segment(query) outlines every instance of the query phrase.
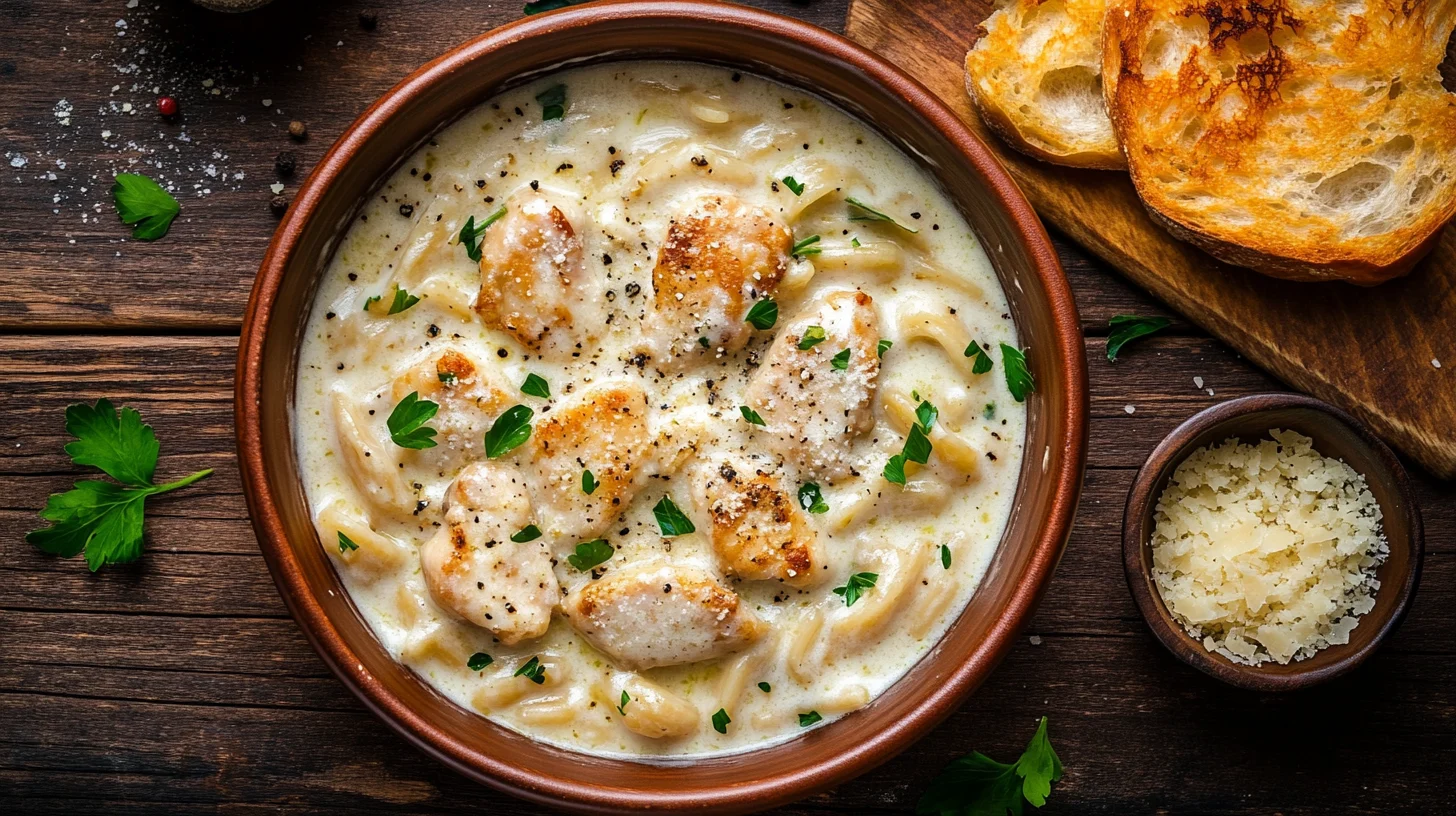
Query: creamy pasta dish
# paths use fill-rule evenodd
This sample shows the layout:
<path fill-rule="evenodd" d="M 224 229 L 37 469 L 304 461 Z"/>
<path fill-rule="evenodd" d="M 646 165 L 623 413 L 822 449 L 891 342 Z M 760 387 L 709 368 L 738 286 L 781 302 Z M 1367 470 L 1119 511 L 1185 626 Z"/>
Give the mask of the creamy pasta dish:
<path fill-rule="evenodd" d="M 556 745 L 600 755 L 663 757 L 737 752 L 785 740 L 868 704 L 928 652 L 975 591 L 1007 524 L 1021 463 L 1025 413 L 1000 371 L 1018 347 L 1005 296 L 972 231 L 932 178 L 871 128 L 807 92 L 713 66 L 633 61 L 566 70 L 487 101 L 420 147 L 376 193 L 348 230 L 321 281 L 300 352 L 295 428 L 302 476 L 320 537 L 359 611 L 387 650 L 443 695 L 501 725 Z"/>

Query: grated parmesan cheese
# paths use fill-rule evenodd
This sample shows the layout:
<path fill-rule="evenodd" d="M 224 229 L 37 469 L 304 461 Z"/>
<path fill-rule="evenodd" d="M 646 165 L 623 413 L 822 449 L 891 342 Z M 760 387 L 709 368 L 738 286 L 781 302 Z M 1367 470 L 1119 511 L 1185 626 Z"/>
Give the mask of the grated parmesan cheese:
<path fill-rule="evenodd" d="M 1389 553 L 1381 528 L 1381 511 L 1363 476 L 1341 460 L 1321 456 L 1306 436 L 1277 429 L 1257 445 L 1241 444 L 1235 439 L 1196 451 L 1177 468 L 1155 507 L 1152 547 L 1154 580 L 1169 611 L 1204 647 L 1237 663 L 1252 665 L 1306 659 L 1328 645 L 1347 643 L 1361 616 L 1371 609 L 1380 583 L 1373 574 Z"/>

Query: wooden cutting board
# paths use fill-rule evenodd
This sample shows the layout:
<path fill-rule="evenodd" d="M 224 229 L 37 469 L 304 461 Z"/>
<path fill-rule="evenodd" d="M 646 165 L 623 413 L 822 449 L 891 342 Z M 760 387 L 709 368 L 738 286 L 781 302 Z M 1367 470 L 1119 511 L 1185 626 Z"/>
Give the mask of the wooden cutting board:
<path fill-rule="evenodd" d="M 1170 236 L 1149 219 L 1125 173 L 1071 169 L 1038 162 L 1004 146 L 980 121 L 963 87 L 963 58 L 993 6 L 986 0 L 852 0 L 847 25 L 847 35 L 905 69 L 945 100 L 994 150 L 1043 218 L 1120 270 L 1124 275 L 1292 386 L 1345 408 L 1370 423 L 1388 441 L 1444 479 L 1456 478 L 1456 228 L 1448 228 L 1434 253 L 1409 276 L 1368 290 L 1344 284 L 1299 284 L 1275 280 L 1224 264 Z"/>

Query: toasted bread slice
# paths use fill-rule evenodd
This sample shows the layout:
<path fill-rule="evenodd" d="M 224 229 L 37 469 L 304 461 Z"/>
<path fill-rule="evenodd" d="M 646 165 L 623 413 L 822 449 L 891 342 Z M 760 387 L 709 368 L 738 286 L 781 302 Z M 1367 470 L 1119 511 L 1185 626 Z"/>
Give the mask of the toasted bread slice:
<path fill-rule="evenodd" d="M 1101 84 L 1101 29 L 1107 0 L 1013 0 L 982 23 L 985 33 L 966 56 L 966 86 L 987 124 L 1012 146 L 1036 158 L 1064 165 L 1104 169 L 1124 169 L 1126 164 L 1104 106 Z"/>
<path fill-rule="evenodd" d="M 1135 187 L 1152 214 L 1178 236 L 1224 260 L 1277 277 L 1305 281 L 1341 279 L 1370 286 L 1404 274 L 1435 244 L 1441 229 L 1456 213 L 1456 96 L 1443 89 L 1438 69 L 1456 21 L 1456 0 L 1309 2 L 1278 0 L 1112 0 L 1105 23 L 1103 77 L 1109 113 L 1126 152 Z"/>

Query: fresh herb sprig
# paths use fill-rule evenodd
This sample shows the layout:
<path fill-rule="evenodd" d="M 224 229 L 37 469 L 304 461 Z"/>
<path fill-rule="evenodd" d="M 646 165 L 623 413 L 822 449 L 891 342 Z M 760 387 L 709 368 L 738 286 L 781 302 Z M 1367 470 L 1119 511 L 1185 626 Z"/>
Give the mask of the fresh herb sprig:
<path fill-rule="evenodd" d="M 52 494 L 39 516 L 52 525 L 27 533 L 26 540 L 45 552 L 68 558 L 83 553 L 90 570 L 95 573 L 104 564 L 130 562 L 139 557 L 143 548 L 145 499 L 181 488 L 212 474 L 209 468 L 175 481 L 157 485 L 154 480 L 160 446 L 150 425 L 144 424 L 137 410 L 123 407 L 119 412 L 104 397 L 91 406 L 80 402 L 67 407 L 65 428 L 76 440 L 63 448 L 75 465 L 96 467 L 118 482 L 78 481 L 69 492 Z"/>
<path fill-rule="evenodd" d="M 502 205 L 495 211 L 485 218 L 480 224 L 476 225 L 474 215 L 470 216 L 459 234 L 459 242 L 465 249 L 470 260 L 479 263 L 482 258 L 481 244 L 483 235 L 490 226 L 505 216 L 507 211 L 506 205 Z"/>
<path fill-rule="evenodd" d="M 811 482 L 801 485 L 798 491 L 798 499 L 801 507 L 806 511 L 812 514 L 821 514 L 827 512 L 829 508 L 822 495 L 821 487 L 816 483 Z"/>
<path fill-rule="evenodd" d="M 853 197 L 846 197 L 845 201 L 849 207 L 849 220 L 853 222 L 882 222 L 891 224 L 906 232 L 918 235 L 919 229 L 903 223 L 886 213 Z"/>
<path fill-rule="evenodd" d="M 485 435 L 484 446 L 487 457 L 493 459 L 503 456 L 526 442 L 530 437 L 532 430 L 531 422 L 534 412 L 529 407 L 518 404 L 508 409 L 497 418 Z"/>
<path fill-rule="evenodd" d="M 119 217 L 124 224 L 133 227 L 132 237 L 140 240 L 153 241 L 165 236 L 172 222 L 180 212 L 180 206 L 176 199 L 151 178 L 140 174 L 122 173 L 116 176 L 111 192 Z"/>
<path fill-rule="evenodd" d="M 566 101 L 566 85 L 558 84 L 548 88 L 536 96 L 536 100 L 542 107 L 542 122 L 564 118 L 564 113 Z"/>
<path fill-rule="evenodd" d="M 907 481 L 905 466 L 908 461 L 924 465 L 933 451 L 933 446 L 928 437 L 938 418 L 938 409 L 928 401 L 922 400 L 916 409 L 916 422 L 912 424 L 901 452 L 889 458 L 882 472 L 884 478 L 894 484 L 905 485 Z"/>
<path fill-rule="evenodd" d="M 1050 743 L 1047 731 L 1047 719 L 1043 717 L 1025 750 L 1014 764 L 1000 763 L 978 752 L 954 761 L 936 777 L 918 802 L 916 812 L 920 816 L 1004 816 L 1008 813 L 1018 816 L 1024 815 L 1026 802 L 1037 808 L 1044 806 L 1053 784 L 1063 777 L 1063 765 Z"/>
<path fill-rule="evenodd" d="M 587 572 L 610 559 L 616 550 L 602 538 L 577 544 L 573 553 L 567 556 L 568 563 L 575 569 L 581 572 Z"/>
<path fill-rule="evenodd" d="M 411 392 L 396 405 L 387 420 L 387 425 L 392 439 L 396 445 L 409 449 L 421 450 L 435 447 L 437 443 L 433 438 L 437 433 L 435 429 L 425 424 L 437 414 L 440 405 L 429 400 L 421 399 L 418 392 Z"/>
<path fill-rule="evenodd" d="M 846 607 L 852 607 L 867 591 L 875 586 L 878 578 L 878 573 L 860 572 L 851 575 L 844 586 L 836 587 L 832 590 L 834 594 L 841 596 L 844 600 Z"/>
<path fill-rule="evenodd" d="M 816 246 L 821 240 L 821 236 L 816 234 L 805 238 L 796 242 L 791 249 L 791 256 L 798 258 L 820 254 L 823 248 Z"/>
<path fill-rule="evenodd" d="M 825 330 L 822 326 L 812 325 L 806 328 L 797 346 L 799 350 L 808 350 L 825 341 L 827 338 Z"/>
<path fill-rule="evenodd" d="M 972 341 L 964 351 L 964 357 L 974 358 L 972 365 L 972 373 L 980 375 L 989 372 L 993 367 L 993 361 L 986 349 L 976 341 Z"/>
<path fill-rule="evenodd" d="M 1035 380 L 1028 367 L 1024 353 L 1016 348 L 1001 342 L 1000 346 L 1003 356 L 1003 367 L 1008 388 L 1016 402 L 1023 402 L 1028 394 L 1035 391 Z"/>
<path fill-rule="evenodd" d="M 659 525 L 661 533 L 664 537 L 672 537 L 684 535 L 695 532 L 695 525 L 675 503 L 670 496 L 666 495 L 653 507 L 654 516 Z"/>
<path fill-rule="evenodd" d="M 530 372 L 520 387 L 521 392 L 531 396 L 535 396 L 544 399 L 550 399 L 550 388 L 548 382 L 540 376 Z"/>
<path fill-rule="evenodd" d="M 1169 326 L 1171 322 L 1166 318 L 1129 315 L 1118 315 L 1111 318 L 1109 322 L 1110 335 L 1107 342 L 1106 355 L 1109 362 L 1115 362 L 1120 351 L 1127 343 L 1159 331 Z"/>
<path fill-rule="evenodd" d="M 772 298 L 764 298 L 754 303 L 746 317 L 746 321 L 759 330 L 766 330 L 772 328 L 776 323 L 779 311 L 777 303 Z"/>
<path fill-rule="evenodd" d="M 516 677 L 524 677 L 539 685 L 544 684 L 546 679 L 546 667 L 540 663 L 539 657 L 533 655 L 527 662 L 519 667 L 512 675 Z"/>

